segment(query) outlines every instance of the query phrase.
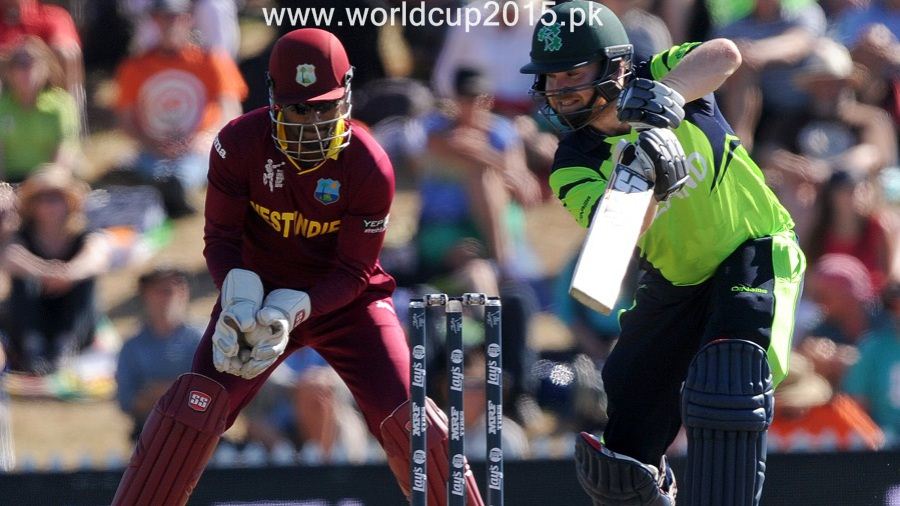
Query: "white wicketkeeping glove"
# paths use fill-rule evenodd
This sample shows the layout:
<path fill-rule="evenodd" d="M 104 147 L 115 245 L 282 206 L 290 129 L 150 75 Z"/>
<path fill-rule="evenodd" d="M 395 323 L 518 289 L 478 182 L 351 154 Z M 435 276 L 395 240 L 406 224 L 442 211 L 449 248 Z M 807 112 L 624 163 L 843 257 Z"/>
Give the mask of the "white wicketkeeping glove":
<path fill-rule="evenodd" d="M 264 300 L 263 305 L 256 314 L 257 325 L 255 330 L 247 336 L 248 343 L 252 347 L 249 360 L 241 367 L 241 376 L 247 379 L 255 377 L 270 367 L 286 349 L 291 331 L 302 322 L 307 319 L 311 312 L 310 300 L 306 292 L 287 289 L 277 289 L 269 293 Z"/>
<path fill-rule="evenodd" d="M 251 271 L 240 269 L 231 269 L 227 275 L 222 286 L 221 297 L 221 311 L 212 337 L 214 366 L 218 371 L 240 376 L 243 363 L 250 353 L 246 350 L 241 354 L 241 345 L 246 342 L 246 338 L 256 327 L 256 314 L 263 302 L 264 291 L 262 283 L 258 275 Z"/>

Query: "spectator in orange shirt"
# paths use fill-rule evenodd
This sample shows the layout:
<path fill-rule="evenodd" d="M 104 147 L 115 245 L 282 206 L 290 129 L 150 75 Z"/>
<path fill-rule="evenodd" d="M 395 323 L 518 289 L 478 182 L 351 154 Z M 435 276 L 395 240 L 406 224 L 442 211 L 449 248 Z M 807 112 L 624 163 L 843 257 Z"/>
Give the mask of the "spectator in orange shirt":
<path fill-rule="evenodd" d="M 46 5 L 36 0 L 0 0 L 0 49 L 9 49 L 27 35 L 33 35 L 42 39 L 54 52 L 63 68 L 66 90 L 75 97 L 80 107 L 84 106 L 84 77 L 83 58 L 79 36 L 74 22 L 68 11 L 58 5 Z"/>
<path fill-rule="evenodd" d="M 791 357 L 791 373 L 776 390 L 775 401 L 778 408 L 768 433 L 770 450 L 779 451 L 819 451 L 878 450 L 884 445 L 885 435 L 855 399 L 845 394 L 835 394 L 828 380 L 817 373 L 808 359 L 798 353 L 793 353 Z"/>
<path fill-rule="evenodd" d="M 168 213 L 175 216 L 191 213 L 192 208 L 185 198 L 185 192 L 202 188 L 206 185 L 207 158 L 215 133 L 228 121 L 241 113 L 240 103 L 247 93 L 247 87 L 234 61 L 224 53 L 205 51 L 191 42 L 192 19 L 190 0 L 154 0 L 150 8 L 151 15 L 161 31 L 158 45 L 137 56 L 126 59 L 118 70 L 117 82 L 119 89 L 117 108 L 122 127 L 140 143 L 140 153 L 134 167 L 140 175 L 161 189 Z"/>

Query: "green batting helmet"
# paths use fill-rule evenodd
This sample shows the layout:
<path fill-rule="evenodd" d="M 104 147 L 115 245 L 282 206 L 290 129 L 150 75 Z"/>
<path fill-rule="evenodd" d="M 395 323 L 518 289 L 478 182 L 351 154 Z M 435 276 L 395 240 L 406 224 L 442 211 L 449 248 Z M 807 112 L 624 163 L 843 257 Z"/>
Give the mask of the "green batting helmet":
<path fill-rule="evenodd" d="M 535 27 L 530 55 L 531 61 L 521 68 L 519 72 L 536 75 L 531 94 L 544 100 L 542 112 L 573 130 L 587 125 L 601 111 L 616 100 L 623 86 L 617 79 L 621 65 L 626 66 L 627 73 L 630 77 L 633 48 L 621 22 L 613 12 L 601 3 L 582 0 L 573 0 L 558 4 L 544 13 Z M 593 63 L 598 63 L 598 73 L 593 81 L 582 86 L 550 90 L 545 90 L 546 74 L 570 70 Z M 596 92 L 585 109 L 562 114 L 552 109 L 547 102 L 546 98 L 591 88 Z M 598 109 L 594 107 L 598 97 L 602 97 L 608 102 Z"/>

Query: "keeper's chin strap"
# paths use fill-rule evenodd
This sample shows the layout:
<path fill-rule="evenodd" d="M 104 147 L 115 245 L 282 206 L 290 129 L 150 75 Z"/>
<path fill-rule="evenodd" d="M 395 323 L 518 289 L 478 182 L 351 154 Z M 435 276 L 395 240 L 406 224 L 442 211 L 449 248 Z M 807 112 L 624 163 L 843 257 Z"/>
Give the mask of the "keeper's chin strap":
<path fill-rule="evenodd" d="M 299 176 L 316 170 L 329 160 L 336 160 L 341 150 L 340 146 L 343 142 L 343 135 L 347 129 L 347 125 L 345 119 L 341 118 L 335 124 L 334 131 L 334 135 L 330 143 L 325 159 L 310 168 L 302 168 L 292 156 L 285 155 L 288 161 L 297 169 Z M 283 111 L 279 110 L 277 117 L 278 122 L 276 128 L 278 141 L 283 151 L 285 152 L 289 151 L 288 146 L 286 133 L 283 121 Z M 298 153 L 299 155 L 300 140 L 298 138 Z"/>

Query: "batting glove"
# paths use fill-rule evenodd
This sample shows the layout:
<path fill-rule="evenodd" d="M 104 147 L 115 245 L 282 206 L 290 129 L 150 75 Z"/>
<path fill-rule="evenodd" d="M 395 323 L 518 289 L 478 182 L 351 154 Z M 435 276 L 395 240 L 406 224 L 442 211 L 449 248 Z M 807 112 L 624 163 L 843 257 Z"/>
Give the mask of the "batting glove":
<path fill-rule="evenodd" d="M 636 144 L 636 156 L 649 161 L 653 170 L 654 194 L 657 201 L 664 201 L 683 187 L 689 178 L 687 167 L 686 156 L 680 142 L 671 130 L 662 128 L 655 128 L 639 132 Z"/>
<path fill-rule="evenodd" d="M 250 353 L 250 359 L 242 366 L 240 375 L 246 379 L 254 378 L 267 369 L 283 354 L 288 344 L 290 333 L 294 328 L 307 319 L 311 311 L 310 299 L 305 292 L 287 289 L 278 289 L 272 291 L 265 299 L 262 306 L 256 314 L 257 327 L 247 338 L 248 342 L 252 347 Z"/>
<path fill-rule="evenodd" d="M 635 78 L 626 87 L 619 99 L 617 107 L 618 120 L 631 124 L 635 129 L 664 128 L 676 129 L 684 118 L 684 99 L 679 93 L 658 81 L 641 78 Z"/>
<path fill-rule="evenodd" d="M 241 375 L 242 358 L 248 358 L 246 351 L 241 358 L 241 344 L 245 341 L 245 337 L 256 328 L 256 314 L 263 301 L 264 290 L 261 280 L 254 272 L 242 269 L 232 269 L 226 276 L 222 286 L 221 299 L 222 310 L 217 321 L 212 338 L 214 366 L 218 371 L 235 375 Z"/>
<path fill-rule="evenodd" d="M 613 156 L 616 161 L 614 172 L 609 181 L 609 185 L 611 189 L 627 193 L 642 192 L 650 189 L 653 185 L 654 176 L 652 162 L 642 152 L 638 152 L 635 144 L 623 139 L 615 147 Z"/>

